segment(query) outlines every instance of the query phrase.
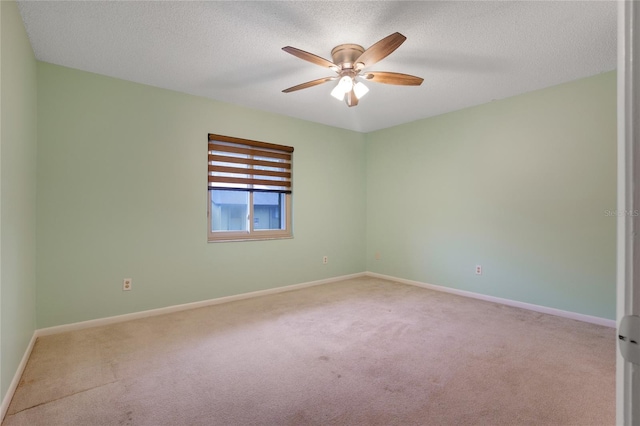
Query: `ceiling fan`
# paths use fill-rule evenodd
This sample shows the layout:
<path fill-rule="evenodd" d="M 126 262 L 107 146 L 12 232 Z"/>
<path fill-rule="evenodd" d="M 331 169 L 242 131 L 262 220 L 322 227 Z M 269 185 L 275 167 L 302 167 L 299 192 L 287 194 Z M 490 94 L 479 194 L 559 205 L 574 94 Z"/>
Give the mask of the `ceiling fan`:
<path fill-rule="evenodd" d="M 384 38 L 365 50 L 362 46 L 355 44 L 342 44 L 334 47 L 331 52 L 332 62 L 316 55 L 290 46 L 282 47 L 284 51 L 304 60 L 333 70 L 337 75 L 309 81 L 283 90 L 284 94 L 307 88 L 331 81 L 339 80 L 338 84 L 330 94 L 339 100 L 344 100 L 349 107 L 356 106 L 359 99 L 367 93 L 369 89 L 363 84 L 361 80 L 395 85 L 418 86 L 423 82 L 423 78 L 401 73 L 376 71 L 364 71 L 364 69 L 376 63 L 386 57 L 398 48 L 407 38 L 403 35 L 397 32 Z"/>

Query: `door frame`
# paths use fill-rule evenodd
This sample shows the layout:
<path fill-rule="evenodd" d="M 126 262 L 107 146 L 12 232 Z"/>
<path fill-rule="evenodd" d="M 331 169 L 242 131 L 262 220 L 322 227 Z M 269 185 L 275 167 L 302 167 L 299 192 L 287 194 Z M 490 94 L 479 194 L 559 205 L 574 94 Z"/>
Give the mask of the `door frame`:
<path fill-rule="evenodd" d="M 634 63 L 640 60 L 640 2 L 632 1 L 619 1 L 618 6 L 618 58 L 617 81 L 618 138 L 617 221 L 617 324 L 625 315 L 640 315 L 640 266 L 640 252 L 640 183 L 640 118 L 640 64 Z M 640 367 L 624 360 L 618 348 L 616 360 L 616 425 L 640 425 L 640 385 Z"/>

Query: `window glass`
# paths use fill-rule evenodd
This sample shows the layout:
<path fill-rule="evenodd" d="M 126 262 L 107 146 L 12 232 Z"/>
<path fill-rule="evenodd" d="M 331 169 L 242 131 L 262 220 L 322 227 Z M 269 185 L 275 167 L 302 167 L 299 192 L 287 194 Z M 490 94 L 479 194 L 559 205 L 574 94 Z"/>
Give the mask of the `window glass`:
<path fill-rule="evenodd" d="M 211 208 L 211 231 L 248 231 L 249 198 L 249 192 L 245 191 L 221 190 L 210 190 Z"/>
<path fill-rule="evenodd" d="M 284 219 L 285 194 L 280 193 L 260 192 L 255 192 L 253 195 L 254 230 L 276 230 L 285 229 L 284 224 Z"/>

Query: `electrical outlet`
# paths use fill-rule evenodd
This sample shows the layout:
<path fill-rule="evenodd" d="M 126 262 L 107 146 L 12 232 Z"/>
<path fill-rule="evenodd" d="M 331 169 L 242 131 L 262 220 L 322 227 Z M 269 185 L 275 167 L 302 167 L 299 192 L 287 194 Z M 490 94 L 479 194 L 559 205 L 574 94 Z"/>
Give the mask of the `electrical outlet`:
<path fill-rule="evenodd" d="M 328 264 L 328 256 L 323 256 L 322 261 L 323 264 Z"/>
<path fill-rule="evenodd" d="M 376 261 L 379 261 L 381 258 L 380 252 L 376 252 L 374 256 Z"/>
<path fill-rule="evenodd" d="M 475 274 L 480 275 L 482 274 L 482 266 L 480 265 L 476 265 L 475 270 Z"/>
<path fill-rule="evenodd" d="M 132 288 L 132 279 L 130 278 L 126 278 L 124 279 L 123 280 L 123 286 L 122 290 L 125 291 L 130 291 Z"/>

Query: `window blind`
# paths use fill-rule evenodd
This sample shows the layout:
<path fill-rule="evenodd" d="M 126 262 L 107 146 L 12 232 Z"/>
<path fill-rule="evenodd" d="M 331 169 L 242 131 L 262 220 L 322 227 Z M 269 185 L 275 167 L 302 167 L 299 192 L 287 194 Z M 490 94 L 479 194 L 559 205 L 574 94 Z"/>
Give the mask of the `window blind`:
<path fill-rule="evenodd" d="M 257 192 L 292 193 L 292 157 L 293 147 L 214 134 L 208 134 L 208 189 L 227 190 L 237 190 Z"/>

